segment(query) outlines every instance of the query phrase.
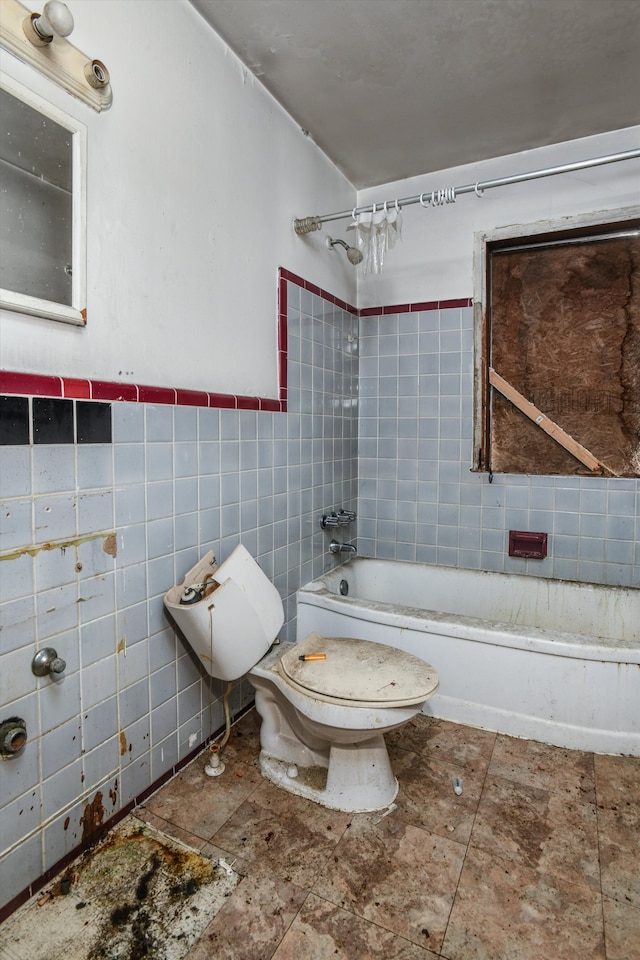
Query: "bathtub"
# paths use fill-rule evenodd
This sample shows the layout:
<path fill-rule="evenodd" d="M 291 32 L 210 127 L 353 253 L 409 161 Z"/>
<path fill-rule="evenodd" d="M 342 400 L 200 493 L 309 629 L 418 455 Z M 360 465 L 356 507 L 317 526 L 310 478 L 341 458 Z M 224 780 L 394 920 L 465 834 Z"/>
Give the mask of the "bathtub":
<path fill-rule="evenodd" d="M 411 562 L 381 560 L 356 557 L 300 589 L 297 598 L 297 633 L 299 640 L 313 630 L 328 635 L 369 639 L 402 649 L 429 661 L 440 674 L 440 691 L 426 702 L 425 713 L 440 718 L 568 748 L 604 753 L 640 756 L 640 590 L 445 567 Z"/>

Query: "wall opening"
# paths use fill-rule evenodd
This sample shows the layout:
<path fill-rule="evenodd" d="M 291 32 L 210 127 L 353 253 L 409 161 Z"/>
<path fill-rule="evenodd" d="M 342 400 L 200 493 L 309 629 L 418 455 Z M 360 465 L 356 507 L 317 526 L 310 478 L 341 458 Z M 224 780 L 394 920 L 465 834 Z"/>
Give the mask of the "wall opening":
<path fill-rule="evenodd" d="M 476 344 L 482 355 L 476 369 L 480 378 L 476 462 L 477 469 L 516 474 L 640 476 L 640 221 L 636 220 L 486 242 L 485 310 Z"/>

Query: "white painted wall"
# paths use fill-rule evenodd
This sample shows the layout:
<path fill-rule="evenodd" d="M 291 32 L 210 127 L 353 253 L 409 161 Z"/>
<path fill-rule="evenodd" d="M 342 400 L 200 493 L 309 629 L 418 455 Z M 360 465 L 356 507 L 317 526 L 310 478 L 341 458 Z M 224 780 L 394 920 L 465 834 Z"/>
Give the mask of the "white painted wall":
<path fill-rule="evenodd" d="M 232 54 L 186 0 L 152 3 L 142 0 L 74 0 L 70 5 L 76 24 L 71 39 L 80 50 L 105 62 L 111 74 L 115 102 L 110 110 L 99 115 L 2 50 L 1 69 L 88 125 L 88 323 L 85 329 L 5 312 L 0 317 L 0 363 L 4 369 L 273 397 L 277 395 L 277 268 L 282 265 L 352 303 L 356 299 L 355 272 L 342 257 L 323 248 L 325 232 L 298 239 L 292 228 L 292 218 L 355 204 L 355 190 Z"/>
<path fill-rule="evenodd" d="M 326 235 L 346 237 L 347 222 L 328 223 L 322 231 L 299 239 L 292 230 L 292 217 L 328 213 L 361 204 L 528 171 L 638 146 L 640 127 L 540 149 L 385 185 L 358 193 L 250 74 L 185 0 L 157 3 L 151 22 L 147 0 L 73 0 L 75 46 L 108 64 L 114 91 L 114 107 L 99 115 L 3 51 L 2 69 L 87 124 L 89 148 L 88 207 L 88 323 L 85 329 L 4 312 L 0 316 L 0 363 L 4 369 L 276 397 L 276 273 L 282 265 L 359 307 L 471 296 L 474 234 L 514 223 L 525 223 L 639 203 L 639 164 L 634 161 L 488 191 L 482 200 L 466 195 L 455 204 L 425 211 L 418 205 L 404 209 L 403 241 L 388 253 L 383 274 L 358 279 L 341 251 L 326 251 Z"/>
<path fill-rule="evenodd" d="M 424 210 L 418 203 L 403 209 L 403 240 L 387 253 L 382 274 L 360 278 L 358 290 L 358 307 L 362 307 L 473 296 L 473 270 L 474 234 L 514 224 L 526 224 L 640 204 L 640 161 L 632 160 L 490 190 L 480 200 L 472 194 L 462 196 L 454 203 Z M 640 144 L 640 126 L 628 129 L 528 151 L 371 188 L 358 192 L 358 206 L 410 197 L 440 189 L 506 177 L 638 148 Z"/>

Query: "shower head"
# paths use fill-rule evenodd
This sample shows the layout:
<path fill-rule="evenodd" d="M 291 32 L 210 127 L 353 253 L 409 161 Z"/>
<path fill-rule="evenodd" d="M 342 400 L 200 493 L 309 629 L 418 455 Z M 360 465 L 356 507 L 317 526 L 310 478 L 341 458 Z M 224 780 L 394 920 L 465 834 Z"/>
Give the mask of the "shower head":
<path fill-rule="evenodd" d="M 342 239 L 334 239 L 330 237 L 326 237 L 326 244 L 329 249 L 333 249 L 334 245 L 340 245 L 345 249 L 349 262 L 355 266 L 361 263 L 363 259 L 363 255 L 361 251 L 354 247 L 350 246 Z"/>

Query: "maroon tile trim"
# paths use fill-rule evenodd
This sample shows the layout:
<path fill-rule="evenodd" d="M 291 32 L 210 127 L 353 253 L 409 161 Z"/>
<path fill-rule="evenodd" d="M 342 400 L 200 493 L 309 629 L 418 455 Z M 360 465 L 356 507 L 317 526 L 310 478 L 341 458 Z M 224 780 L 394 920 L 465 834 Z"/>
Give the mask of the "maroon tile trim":
<path fill-rule="evenodd" d="M 87 380 L 70 378 L 63 378 L 63 395 L 66 398 L 81 399 L 91 399 L 91 382 Z"/>
<path fill-rule="evenodd" d="M 140 402 L 176 404 L 176 390 L 172 388 L 141 385 L 138 388 L 138 401 Z"/>
<path fill-rule="evenodd" d="M 127 401 L 138 402 L 138 387 L 134 384 L 92 380 L 91 382 L 92 390 L 92 399 L 98 400 Z"/>
<path fill-rule="evenodd" d="M 279 390 L 280 394 L 280 399 L 283 399 L 283 390 L 286 395 L 288 379 L 287 373 L 288 367 L 288 355 L 286 351 L 283 351 L 278 353 L 278 362 L 279 382 L 280 386 Z"/>
<path fill-rule="evenodd" d="M 290 282 L 294 283 L 301 287 L 305 287 L 305 283 L 304 279 L 285 268 L 280 268 L 280 275 L 285 279 Z"/>
<path fill-rule="evenodd" d="M 399 305 L 382 307 L 382 311 L 383 315 L 397 314 L 411 312 L 411 304 L 401 304 Z"/>
<path fill-rule="evenodd" d="M 234 395 L 215 393 L 209 393 L 208 396 L 209 402 L 207 406 L 217 408 L 229 408 L 236 409 L 236 399 Z"/>
<path fill-rule="evenodd" d="M 359 311 L 359 317 L 382 315 L 396 314 L 408 312 L 424 312 L 432 310 L 438 310 L 469 307 L 473 305 L 473 298 L 457 298 L 459 299 L 399 304 L 365 308 Z"/>
<path fill-rule="evenodd" d="M 286 313 L 286 308 L 284 312 L 279 313 L 278 328 L 278 351 L 286 353 L 288 349 L 288 325 Z"/>
<path fill-rule="evenodd" d="M 61 377 L 9 371 L 0 371 L 0 394 L 33 395 L 59 397 L 63 397 L 62 382 Z"/>
<path fill-rule="evenodd" d="M 439 309 L 444 309 L 463 308 L 472 306 L 473 302 L 472 298 L 462 298 L 460 299 L 456 299 L 439 301 Z"/>
<path fill-rule="evenodd" d="M 260 410 L 260 403 L 259 398 L 248 396 L 236 395 L 236 403 L 237 409 L 250 410 Z"/>
<path fill-rule="evenodd" d="M 205 392 L 182 389 L 178 389 L 176 392 L 176 404 L 180 405 L 209 407 L 209 394 Z"/>
<path fill-rule="evenodd" d="M 259 409 L 263 411 L 282 412 L 282 406 L 280 400 L 276 400 L 269 398 L 259 398 L 259 405 L 260 403 Z"/>
<path fill-rule="evenodd" d="M 438 310 L 438 301 L 430 301 L 428 302 L 420 302 L 412 305 L 412 312 L 424 312 Z"/>

